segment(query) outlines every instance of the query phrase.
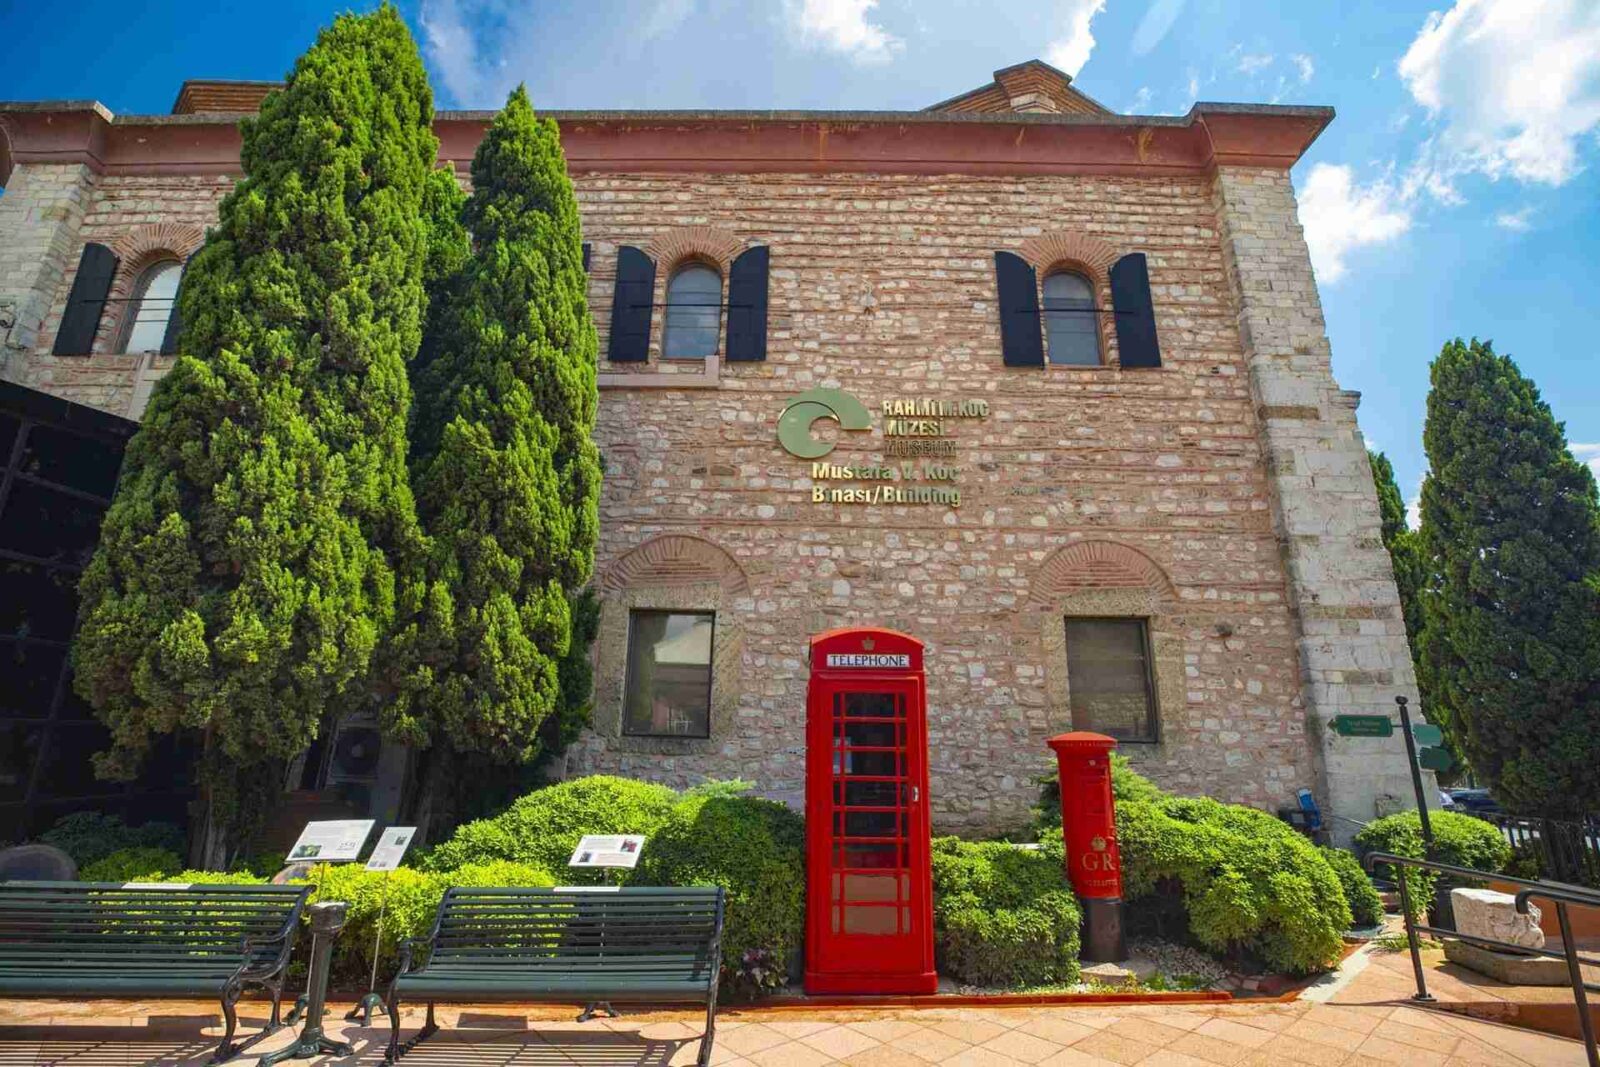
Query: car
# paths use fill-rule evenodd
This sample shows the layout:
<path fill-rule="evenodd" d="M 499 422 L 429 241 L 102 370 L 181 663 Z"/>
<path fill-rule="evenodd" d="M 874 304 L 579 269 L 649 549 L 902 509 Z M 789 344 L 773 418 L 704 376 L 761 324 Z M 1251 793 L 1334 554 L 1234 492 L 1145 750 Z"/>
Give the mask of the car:
<path fill-rule="evenodd" d="M 1498 814 L 1503 813 L 1503 809 L 1487 788 L 1460 788 L 1451 790 L 1449 794 L 1454 801 L 1454 810 L 1462 813 L 1475 815 Z"/>

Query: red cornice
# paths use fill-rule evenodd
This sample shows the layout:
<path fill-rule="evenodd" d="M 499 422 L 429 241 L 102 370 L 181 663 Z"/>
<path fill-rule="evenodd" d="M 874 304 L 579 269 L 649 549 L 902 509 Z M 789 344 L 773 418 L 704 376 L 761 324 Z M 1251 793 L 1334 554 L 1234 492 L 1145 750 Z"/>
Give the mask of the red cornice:
<path fill-rule="evenodd" d="M 1332 109 L 1201 105 L 1182 118 L 1019 116 L 945 116 L 929 113 L 556 113 L 570 170 L 576 173 L 680 173 L 871 172 L 917 174 L 1111 174 L 1140 176 L 1205 175 L 1221 164 L 1289 169 L 1332 118 Z M 226 174 L 239 172 L 238 116 L 204 115 L 113 118 L 97 105 L 75 103 L 0 106 L 15 163 L 82 162 L 105 174 Z M 482 112 L 443 112 L 436 119 L 441 159 L 465 168 L 492 115 Z"/>

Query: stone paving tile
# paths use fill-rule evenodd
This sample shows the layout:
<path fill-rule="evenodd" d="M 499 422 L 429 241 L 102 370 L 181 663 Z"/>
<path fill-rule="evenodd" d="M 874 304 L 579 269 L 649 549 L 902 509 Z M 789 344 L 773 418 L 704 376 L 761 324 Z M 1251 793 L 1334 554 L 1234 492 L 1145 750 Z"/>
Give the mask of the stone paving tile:
<path fill-rule="evenodd" d="M 1159 1046 L 1114 1033 L 1109 1028 L 1077 1042 L 1073 1049 L 1121 1064 L 1130 1065 L 1137 1063 L 1159 1050 Z"/>
<path fill-rule="evenodd" d="M 1141 1015 L 1123 1019 L 1107 1027 L 1104 1032 L 1116 1035 L 1142 1043 L 1158 1047 L 1164 1047 L 1186 1034 L 1185 1030 L 1167 1024 L 1159 1018 Z"/>
<path fill-rule="evenodd" d="M 1193 1034 L 1216 1039 L 1250 1048 L 1257 1048 L 1271 1040 L 1271 1032 L 1247 1026 L 1229 1019 L 1211 1018 L 1195 1029 Z"/>
<path fill-rule="evenodd" d="M 767 1047 L 749 1054 L 748 1058 L 760 1067 L 820 1067 L 834 1062 L 834 1058 L 808 1045 L 795 1041 Z"/>
<path fill-rule="evenodd" d="M 1038 1067 L 1117 1067 L 1117 1062 L 1086 1053 L 1074 1046 L 1063 1051 L 1042 1062 Z"/>
<path fill-rule="evenodd" d="M 942 1020 L 931 1025 L 928 1029 L 971 1045 L 976 1045 L 992 1039 L 1007 1031 L 1008 1028 L 986 1019 L 974 1017 L 966 1019 L 954 1019 Z"/>
<path fill-rule="evenodd" d="M 895 1041 L 893 1047 L 908 1052 L 929 1063 L 939 1063 L 962 1052 L 971 1047 L 968 1042 L 962 1041 L 936 1030 L 932 1027 L 924 1027 Z"/>
<path fill-rule="evenodd" d="M 1074 1016 L 1062 1012 L 1055 1015 L 1037 1015 L 1017 1028 L 1014 1032 L 1040 1038 L 1054 1043 L 1059 1046 L 1068 1046 L 1096 1032 L 1096 1029 L 1082 1023 Z"/>
<path fill-rule="evenodd" d="M 850 1028 L 878 1041 L 887 1043 L 895 1041 L 915 1031 L 922 1029 L 922 1024 L 907 1019 L 888 1018 L 851 1022 L 847 1024 Z"/>
<path fill-rule="evenodd" d="M 843 1059 L 878 1046 L 880 1042 L 869 1036 L 849 1027 L 835 1025 L 826 1026 L 823 1030 L 801 1038 L 801 1042 L 835 1060 Z"/>
<path fill-rule="evenodd" d="M 979 1050 L 1027 1064 L 1036 1064 L 1061 1051 L 1064 1045 L 1015 1029 L 1006 1032 L 978 1046 Z"/>

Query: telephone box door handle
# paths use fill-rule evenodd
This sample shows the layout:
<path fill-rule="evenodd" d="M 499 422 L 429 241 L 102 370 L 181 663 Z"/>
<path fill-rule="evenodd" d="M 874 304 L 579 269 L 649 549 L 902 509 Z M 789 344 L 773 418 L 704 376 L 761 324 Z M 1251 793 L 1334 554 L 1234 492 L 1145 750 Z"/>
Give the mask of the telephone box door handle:
<path fill-rule="evenodd" d="M 910 788 L 910 795 L 911 803 L 916 804 L 919 800 L 920 794 L 919 787 L 913 784 Z"/>

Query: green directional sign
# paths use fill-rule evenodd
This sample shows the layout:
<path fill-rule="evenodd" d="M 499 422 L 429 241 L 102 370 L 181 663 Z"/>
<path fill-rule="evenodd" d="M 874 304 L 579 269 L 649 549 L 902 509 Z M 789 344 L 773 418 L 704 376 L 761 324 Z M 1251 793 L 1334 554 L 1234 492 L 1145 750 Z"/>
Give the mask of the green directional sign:
<path fill-rule="evenodd" d="M 1422 768 L 1439 772 L 1448 771 L 1455 763 L 1449 751 L 1441 747 L 1425 747 L 1418 752 L 1418 763 Z"/>
<path fill-rule="evenodd" d="M 1436 725 L 1424 723 L 1412 726 L 1412 734 L 1417 745 L 1425 747 L 1430 746 L 1438 746 L 1443 744 L 1443 736 L 1441 728 Z"/>
<path fill-rule="evenodd" d="M 1389 716 L 1381 715 L 1344 714 L 1335 717 L 1331 722 L 1337 735 L 1348 737 L 1391 737 L 1395 728 Z"/>

